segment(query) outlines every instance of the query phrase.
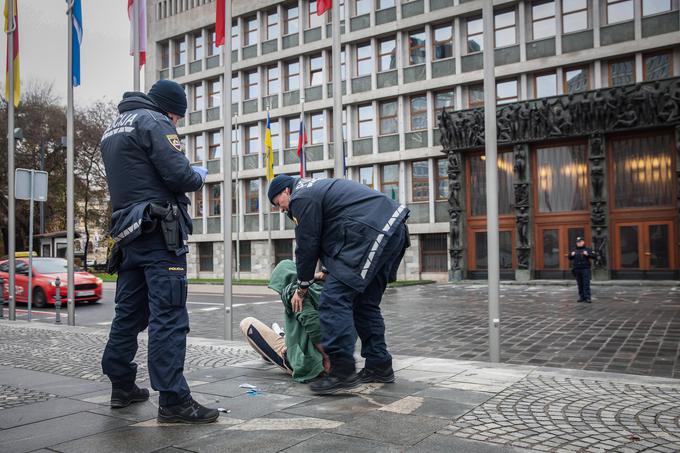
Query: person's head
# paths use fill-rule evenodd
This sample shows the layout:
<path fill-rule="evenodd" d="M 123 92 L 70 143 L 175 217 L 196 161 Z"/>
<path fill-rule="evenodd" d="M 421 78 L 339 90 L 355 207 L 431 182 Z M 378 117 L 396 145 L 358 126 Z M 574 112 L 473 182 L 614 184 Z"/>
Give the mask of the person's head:
<path fill-rule="evenodd" d="M 149 98 L 162 110 L 167 114 L 175 126 L 180 119 L 184 117 L 187 109 L 187 101 L 186 94 L 181 85 L 173 81 L 164 79 L 156 82 L 151 88 L 148 93 Z"/>
<path fill-rule="evenodd" d="M 289 208 L 290 197 L 293 189 L 294 182 L 294 178 L 288 175 L 277 175 L 270 183 L 268 194 L 269 201 L 282 212 L 287 212 Z"/>
<path fill-rule="evenodd" d="M 579 247 L 583 247 L 585 246 L 585 242 L 583 238 L 581 237 L 577 237 L 576 240 L 576 246 Z"/>

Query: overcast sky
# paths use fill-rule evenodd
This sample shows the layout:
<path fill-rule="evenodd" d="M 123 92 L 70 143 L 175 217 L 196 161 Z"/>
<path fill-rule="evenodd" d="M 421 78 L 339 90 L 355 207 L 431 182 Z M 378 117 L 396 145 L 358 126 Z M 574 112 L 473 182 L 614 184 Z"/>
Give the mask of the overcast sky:
<path fill-rule="evenodd" d="M 129 23 L 126 10 L 127 0 L 82 0 L 84 34 L 81 50 L 81 85 L 74 90 L 74 97 L 77 105 L 87 105 L 99 99 L 119 101 L 123 92 L 132 89 L 132 59 L 129 55 Z M 22 88 L 31 80 L 39 80 L 53 83 L 55 91 L 65 104 L 67 71 L 67 27 L 66 4 L 65 0 L 19 0 L 19 11 L 21 76 Z M 2 86 L 4 91 L 5 76 L 6 40 L 5 34 L 0 45 L 0 60 L 3 66 Z"/>

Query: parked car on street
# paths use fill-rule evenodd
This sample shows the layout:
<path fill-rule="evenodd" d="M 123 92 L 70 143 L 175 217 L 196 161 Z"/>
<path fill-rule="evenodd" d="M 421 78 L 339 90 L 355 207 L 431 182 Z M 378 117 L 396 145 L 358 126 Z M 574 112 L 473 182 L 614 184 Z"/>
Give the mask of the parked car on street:
<path fill-rule="evenodd" d="M 32 274 L 33 286 L 33 294 L 32 307 L 41 308 L 55 303 L 56 287 L 56 278 L 61 279 L 60 290 L 62 302 L 65 306 L 67 295 L 67 260 L 62 258 L 33 258 L 32 262 L 33 266 Z M 102 280 L 91 273 L 82 271 L 76 268 L 74 274 L 75 302 L 88 302 L 93 303 L 99 301 L 102 296 Z M 16 298 L 17 302 L 28 303 L 28 258 L 17 258 L 15 264 L 15 278 Z M 7 302 L 9 295 L 9 273 L 9 261 L 0 261 L 0 276 L 3 280 L 3 299 Z"/>

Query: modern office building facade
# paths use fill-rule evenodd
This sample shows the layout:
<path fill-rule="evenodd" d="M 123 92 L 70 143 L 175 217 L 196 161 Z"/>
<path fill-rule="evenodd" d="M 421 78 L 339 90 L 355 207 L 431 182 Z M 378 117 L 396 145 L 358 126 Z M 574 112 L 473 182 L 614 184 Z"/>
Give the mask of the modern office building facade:
<path fill-rule="evenodd" d="M 577 236 L 583 236 L 600 251 L 598 278 L 678 278 L 679 260 L 679 164 L 680 76 L 680 17 L 678 0 L 495 0 L 494 31 L 499 127 L 499 196 L 501 263 L 503 278 L 568 278 L 568 252 Z M 486 262 L 485 201 L 485 166 L 479 121 L 483 99 L 481 0 L 344 0 L 343 5 L 343 135 L 345 139 L 347 177 L 383 192 L 410 207 L 411 244 L 398 275 L 402 279 L 432 279 L 484 278 Z M 298 174 L 297 144 L 301 110 L 310 142 L 306 148 L 308 176 L 333 177 L 330 15 L 316 16 L 316 1 L 233 0 L 231 100 L 235 126 L 232 132 L 233 224 L 238 230 L 238 267 L 242 278 L 266 278 L 274 262 L 294 256 L 294 226 L 284 215 L 272 211 L 267 201 L 263 148 L 267 111 L 271 117 L 276 173 Z M 215 3 L 208 0 L 147 0 L 149 45 L 145 77 L 148 87 L 159 78 L 170 78 L 186 86 L 190 109 L 179 131 L 184 138 L 189 159 L 210 169 L 205 188 L 192 196 L 194 222 L 189 269 L 190 276 L 221 277 L 223 268 L 221 224 L 223 184 L 221 170 L 223 121 L 220 114 L 223 68 L 219 49 L 214 46 Z M 447 111 L 448 127 L 437 121 L 442 111 Z"/>

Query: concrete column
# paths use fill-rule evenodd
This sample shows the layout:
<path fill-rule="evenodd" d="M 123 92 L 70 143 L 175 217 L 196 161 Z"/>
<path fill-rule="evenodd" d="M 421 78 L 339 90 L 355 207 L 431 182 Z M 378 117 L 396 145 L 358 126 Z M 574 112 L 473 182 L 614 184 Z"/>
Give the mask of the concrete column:
<path fill-rule="evenodd" d="M 454 43 L 455 70 L 455 74 L 462 74 L 462 48 L 463 36 L 464 34 L 461 28 L 461 21 L 458 15 L 454 20 L 454 31 L 453 35 Z M 462 104 L 462 99 L 461 102 L 456 104 L 459 109 Z"/>

